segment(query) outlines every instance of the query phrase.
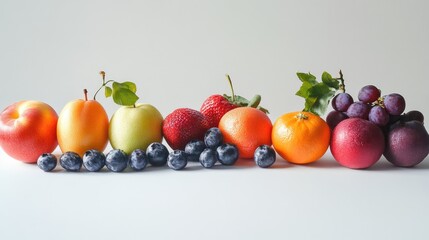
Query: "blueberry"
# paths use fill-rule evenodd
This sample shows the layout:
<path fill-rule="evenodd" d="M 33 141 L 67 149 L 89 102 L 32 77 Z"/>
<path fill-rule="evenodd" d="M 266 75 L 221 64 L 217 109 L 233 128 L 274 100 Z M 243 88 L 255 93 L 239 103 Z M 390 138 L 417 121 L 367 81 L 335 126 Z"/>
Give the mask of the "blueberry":
<path fill-rule="evenodd" d="M 113 149 L 115 150 L 111 150 L 106 156 L 106 165 L 109 170 L 115 172 L 120 172 L 124 171 L 127 166 L 128 162 L 128 157 L 126 153 L 122 150 L 118 149 Z"/>
<path fill-rule="evenodd" d="M 174 170 L 180 170 L 186 167 L 187 163 L 187 155 L 184 151 L 180 150 L 175 150 L 169 154 L 168 157 L 168 162 L 167 160 L 168 167 Z"/>
<path fill-rule="evenodd" d="M 223 136 L 221 132 L 218 127 L 215 127 L 211 128 L 205 133 L 204 140 L 205 145 L 209 148 L 215 149 L 222 144 L 223 140 Z"/>
<path fill-rule="evenodd" d="M 167 158 L 169 154 L 168 149 L 162 144 L 158 142 L 154 142 L 149 145 L 146 151 L 149 163 L 153 166 L 164 166 L 167 162 Z"/>
<path fill-rule="evenodd" d="M 59 161 L 61 166 L 67 171 L 76 172 L 80 171 L 83 161 L 82 159 L 77 153 L 68 151 L 68 152 L 63 153 L 60 157 Z"/>
<path fill-rule="evenodd" d="M 188 157 L 188 161 L 192 161 L 196 162 L 199 161 L 199 157 L 206 147 L 204 142 L 199 140 L 191 140 L 185 147 L 185 153 L 186 153 Z"/>
<path fill-rule="evenodd" d="M 256 164 L 260 167 L 265 168 L 267 168 L 274 164 L 274 163 L 276 159 L 276 154 L 274 150 L 274 149 L 267 145 L 261 145 L 255 150 L 254 155 L 254 160 Z"/>
<path fill-rule="evenodd" d="M 216 151 L 217 151 L 218 157 L 219 162 L 223 165 L 234 165 L 235 163 L 238 159 L 239 155 L 238 150 L 236 146 L 232 144 L 223 144 L 217 148 Z"/>
<path fill-rule="evenodd" d="M 48 153 L 44 153 L 38 158 L 37 163 L 38 167 L 41 169 L 46 172 L 50 172 L 51 171 L 56 167 L 57 163 L 57 159 L 54 154 Z"/>
<path fill-rule="evenodd" d="M 83 164 L 86 169 L 91 172 L 97 172 L 101 170 L 105 165 L 106 159 L 105 155 L 97 150 L 92 149 L 85 152 L 83 156 Z"/>
<path fill-rule="evenodd" d="M 145 152 L 146 151 L 144 151 L 140 149 L 136 149 L 130 154 L 129 159 L 129 164 L 132 169 L 136 171 L 140 171 L 144 169 L 147 165 L 148 161 L 148 158 Z"/>
<path fill-rule="evenodd" d="M 216 150 L 210 148 L 206 148 L 200 155 L 199 157 L 199 161 L 201 165 L 205 168 L 210 168 L 214 166 L 218 160 L 218 155 Z"/>

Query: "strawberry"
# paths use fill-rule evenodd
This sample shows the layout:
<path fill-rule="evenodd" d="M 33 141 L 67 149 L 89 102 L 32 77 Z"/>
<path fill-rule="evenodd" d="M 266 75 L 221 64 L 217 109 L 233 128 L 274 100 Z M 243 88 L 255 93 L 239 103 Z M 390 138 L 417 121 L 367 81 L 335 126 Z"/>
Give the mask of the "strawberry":
<path fill-rule="evenodd" d="M 171 113 L 164 119 L 163 126 L 163 134 L 165 139 L 171 148 L 175 150 L 178 149 L 183 150 L 186 144 L 192 140 L 203 140 L 205 132 L 209 129 L 208 123 L 204 115 L 198 111 L 192 109 L 186 108 L 180 108 L 175 110 Z"/>
<path fill-rule="evenodd" d="M 203 103 L 200 109 L 200 111 L 207 119 L 210 128 L 211 127 L 217 127 L 220 120 L 225 113 L 237 107 L 239 107 L 229 101 L 228 100 L 228 99 L 221 95 L 216 94 L 208 97 Z"/>
<path fill-rule="evenodd" d="M 231 92 L 231 96 L 225 95 L 227 94 L 221 95 L 217 94 L 209 96 L 203 103 L 200 109 L 200 111 L 206 118 L 209 125 L 209 128 L 218 126 L 220 120 L 225 113 L 237 107 L 247 106 L 251 106 L 259 109 L 268 114 L 268 110 L 260 106 L 258 106 L 261 98 L 259 95 L 255 95 L 255 97 L 250 101 L 243 97 L 234 94 L 234 91 L 231 79 L 229 75 L 226 75 L 228 81 L 230 86 Z"/>

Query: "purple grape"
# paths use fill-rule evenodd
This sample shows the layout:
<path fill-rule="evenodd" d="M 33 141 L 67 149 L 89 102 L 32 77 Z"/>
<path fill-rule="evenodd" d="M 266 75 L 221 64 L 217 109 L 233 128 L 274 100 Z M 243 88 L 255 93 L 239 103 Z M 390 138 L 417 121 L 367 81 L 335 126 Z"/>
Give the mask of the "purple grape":
<path fill-rule="evenodd" d="M 371 107 L 367 104 L 362 102 L 353 102 L 355 103 L 351 104 L 346 113 L 349 118 L 359 118 L 367 120 L 368 118 L 369 112 Z"/>
<path fill-rule="evenodd" d="M 380 126 L 384 126 L 388 124 L 389 122 L 389 115 L 386 110 L 382 107 L 377 105 L 377 106 L 372 107 L 369 113 L 369 120 L 374 123 Z"/>
<path fill-rule="evenodd" d="M 385 96 L 383 102 L 386 110 L 389 114 L 394 115 L 399 115 L 403 113 L 406 105 L 405 100 L 402 95 L 395 93 Z"/>
<path fill-rule="evenodd" d="M 410 121 L 415 120 L 421 122 L 423 125 L 424 121 L 424 116 L 421 112 L 416 110 L 412 110 L 403 115 L 404 122 L 405 121 Z"/>
<path fill-rule="evenodd" d="M 381 94 L 380 90 L 376 87 L 372 85 L 366 85 L 368 86 L 364 86 L 359 92 L 358 95 L 358 99 L 364 103 L 371 103 L 377 100 L 381 95 Z"/>
<path fill-rule="evenodd" d="M 332 131 L 341 121 L 342 121 L 348 118 L 348 117 L 345 113 L 333 110 L 327 115 L 326 120 L 326 121 Z"/>
<path fill-rule="evenodd" d="M 338 93 L 332 100 L 332 106 L 336 111 L 345 112 L 346 112 L 348 108 L 354 101 L 351 95 L 347 93 Z"/>

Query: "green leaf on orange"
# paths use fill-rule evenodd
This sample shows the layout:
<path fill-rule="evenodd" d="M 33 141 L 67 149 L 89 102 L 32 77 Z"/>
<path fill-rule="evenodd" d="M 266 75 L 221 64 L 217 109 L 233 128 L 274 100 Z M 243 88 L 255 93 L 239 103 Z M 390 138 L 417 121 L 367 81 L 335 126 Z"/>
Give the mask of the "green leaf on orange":
<path fill-rule="evenodd" d="M 335 89 L 339 89 L 339 83 L 337 79 L 332 78 L 332 77 L 329 73 L 325 71 L 324 73 L 323 71 L 322 78 L 322 82 L 326 84 L 328 86 Z"/>

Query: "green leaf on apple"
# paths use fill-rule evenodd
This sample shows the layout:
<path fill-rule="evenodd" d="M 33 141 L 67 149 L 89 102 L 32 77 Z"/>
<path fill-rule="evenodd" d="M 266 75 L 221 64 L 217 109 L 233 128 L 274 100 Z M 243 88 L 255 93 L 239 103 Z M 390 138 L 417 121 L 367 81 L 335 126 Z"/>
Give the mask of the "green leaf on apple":
<path fill-rule="evenodd" d="M 133 83 L 129 82 L 119 83 L 117 82 L 113 82 L 112 85 L 113 90 L 112 91 L 112 96 L 115 103 L 119 105 L 126 106 L 130 106 L 134 105 L 139 98 L 135 93 L 136 89 L 136 85 Z"/>
<path fill-rule="evenodd" d="M 112 89 L 110 87 L 106 86 L 105 87 L 105 97 L 107 98 L 111 96 L 112 94 Z"/>

